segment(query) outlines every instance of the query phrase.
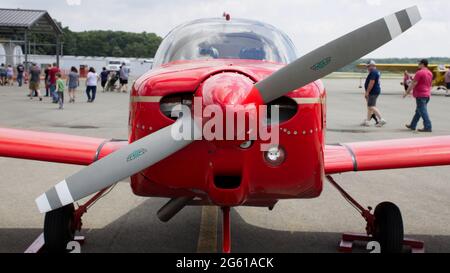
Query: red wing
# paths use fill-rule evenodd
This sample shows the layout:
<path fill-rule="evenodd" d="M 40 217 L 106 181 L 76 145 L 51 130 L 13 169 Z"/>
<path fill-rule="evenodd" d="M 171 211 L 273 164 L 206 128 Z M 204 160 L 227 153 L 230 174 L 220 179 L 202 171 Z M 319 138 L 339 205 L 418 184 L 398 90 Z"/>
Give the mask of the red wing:
<path fill-rule="evenodd" d="M 104 157 L 126 145 L 128 141 L 112 141 L 104 139 L 49 133 L 0 128 L 0 156 L 41 161 L 79 165 L 89 165 L 97 159 Z"/>
<path fill-rule="evenodd" d="M 352 143 L 336 145 L 327 145 L 325 151 L 325 174 L 331 174 L 358 171 L 367 171 L 393 169 L 439 166 L 446 165 L 450 165 L 450 136 L 445 136 L 441 137 L 421 138 L 366 142 Z"/>

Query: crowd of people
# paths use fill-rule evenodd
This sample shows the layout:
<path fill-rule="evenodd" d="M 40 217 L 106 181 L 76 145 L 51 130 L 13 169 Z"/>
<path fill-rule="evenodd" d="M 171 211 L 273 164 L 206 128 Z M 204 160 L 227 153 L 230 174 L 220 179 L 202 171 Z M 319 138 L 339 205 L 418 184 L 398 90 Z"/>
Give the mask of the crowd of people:
<path fill-rule="evenodd" d="M 413 76 L 406 71 L 404 72 L 403 85 L 406 88 L 403 96 L 405 98 L 412 94 L 416 101 L 416 107 L 414 116 L 410 124 L 406 124 L 406 128 L 410 130 L 426 133 L 431 133 L 433 130 L 432 124 L 428 110 L 428 105 L 431 99 L 433 80 L 433 73 L 428 69 L 429 63 L 427 59 L 424 59 L 419 62 L 417 73 Z M 377 69 L 375 61 L 370 61 L 367 65 L 369 74 L 368 75 L 365 84 L 365 97 L 367 104 L 367 117 L 361 125 L 366 127 L 370 126 L 371 120 L 375 121 L 377 127 L 382 127 L 387 124 L 380 111 L 377 107 L 377 101 L 381 93 L 381 74 Z M 450 70 L 446 71 L 445 79 L 447 87 L 450 90 Z M 421 118 L 423 121 L 423 128 L 419 129 L 417 127 Z"/>
<path fill-rule="evenodd" d="M 420 119 L 423 119 L 424 127 L 417 131 L 429 133 L 433 131 L 432 124 L 428 111 L 428 105 L 431 99 L 431 95 L 433 79 L 433 74 L 428 68 L 429 62 L 425 58 L 419 63 L 417 72 L 414 77 L 405 70 L 403 81 L 403 85 L 405 89 L 404 98 L 412 94 L 416 101 L 416 107 L 414 116 L 411 122 L 405 126 L 411 130 L 416 131 Z M 64 109 L 64 94 L 67 86 L 69 98 L 69 103 L 76 103 L 76 98 L 77 90 L 80 86 L 80 75 L 76 66 L 71 68 L 64 82 L 60 68 L 55 64 L 49 65 L 44 70 L 44 75 L 45 97 L 51 97 L 53 103 L 58 104 L 60 110 Z M 130 69 L 123 63 L 119 71 L 109 71 L 104 67 L 99 75 L 92 66 L 86 77 L 86 94 L 88 103 L 94 103 L 96 99 L 97 87 L 99 81 L 103 92 L 114 92 L 114 91 L 127 93 Z M 367 127 L 371 125 L 371 120 L 374 120 L 377 127 L 384 127 L 387 123 L 377 105 L 378 98 L 381 94 L 381 74 L 377 69 L 375 61 L 371 61 L 367 64 L 368 74 L 365 84 L 365 91 L 364 95 L 367 103 L 367 116 L 361 125 Z M 29 94 L 30 100 L 36 97 L 41 101 L 44 99 L 40 90 L 42 72 L 40 66 L 36 63 L 32 63 L 31 67 L 28 72 L 30 93 Z M 0 85 L 7 86 L 13 86 L 15 72 L 12 66 L 1 64 L 0 69 Z M 16 68 L 16 80 L 20 88 L 25 83 L 25 68 L 24 64 L 19 64 Z M 446 86 L 450 91 L 450 70 L 447 70 L 445 77 Z M 117 81 L 119 81 L 119 85 L 117 88 Z"/>
<path fill-rule="evenodd" d="M 4 86 L 6 85 L 10 85 L 12 86 L 14 82 L 13 78 L 14 76 L 14 70 L 11 65 L 0 64 L 0 85 Z"/>
<path fill-rule="evenodd" d="M 76 103 L 77 91 L 80 86 L 80 73 L 76 67 L 71 67 L 70 71 L 63 80 L 63 73 L 55 62 L 51 65 L 47 65 L 43 71 L 37 63 L 31 63 L 30 69 L 26 72 L 25 64 L 19 64 L 15 69 L 10 65 L 1 64 L 0 69 L 0 85 L 5 86 L 13 86 L 15 81 L 21 87 L 28 82 L 29 92 L 28 97 L 32 100 L 37 97 L 39 101 L 43 101 L 43 96 L 40 88 L 45 88 L 45 97 L 51 98 L 52 102 L 59 105 L 59 109 L 64 109 L 64 95 L 66 88 L 69 96 L 69 103 Z M 128 93 L 128 85 L 130 70 L 124 62 L 118 71 L 108 71 L 105 66 L 99 76 L 93 67 L 89 68 L 86 78 L 86 87 L 85 91 L 88 103 L 94 103 L 96 96 L 98 83 L 100 82 L 104 92 L 108 91 L 112 92 L 114 91 Z M 119 81 L 119 85 L 117 88 L 117 81 Z"/>

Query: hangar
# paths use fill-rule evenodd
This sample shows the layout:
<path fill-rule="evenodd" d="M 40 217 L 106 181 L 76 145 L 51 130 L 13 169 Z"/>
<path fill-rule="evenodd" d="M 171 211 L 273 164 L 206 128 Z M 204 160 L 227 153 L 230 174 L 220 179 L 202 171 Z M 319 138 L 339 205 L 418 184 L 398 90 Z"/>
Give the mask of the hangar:
<path fill-rule="evenodd" d="M 62 45 L 61 38 L 63 33 L 61 28 L 46 10 L 13 9 L 6 9 L 0 8 L 0 63 L 5 63 L 15 65 L 21 62 L 25 62 L 26 66 L 28 65 L 28 55 L 30 54 L 32 46 L 45 46 L 54 48 L 56 61 L 59 65 L 59 60 L 62 53 Z M 30 42 L 31 35 L 45 35 L 54 37 L 54 43 L 48 44 L 39 44 Z"/>

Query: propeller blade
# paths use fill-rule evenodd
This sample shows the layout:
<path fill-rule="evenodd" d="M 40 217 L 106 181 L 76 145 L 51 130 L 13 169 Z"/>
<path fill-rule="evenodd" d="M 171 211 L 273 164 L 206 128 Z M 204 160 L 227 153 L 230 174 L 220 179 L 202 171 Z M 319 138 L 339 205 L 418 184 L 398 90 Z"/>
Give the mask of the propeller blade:
<path fill-rule="evenodd" d="M 357 60 L 392 40 L 410 28 L 421 20 L 421 16 L 418 7 L 414 6 L 378 20 L 331 42 L 311 52 L 276 72 L 267 78 L 257 83 L 256 86 L 266 104 L 292 91 L 302 87 L 331 73 Z"/>
<path fill-rule="evenodd" d="M 127 146 L 116 152 L 96 162 L 63 181 L 35 200 L 41 213 L 45 213 L 65 206 L 81 199 L 110 186 L 143 170 L 155 164 L 187 146 L 193 142 L 199 134 L 200 130 L 197 125 L 188 115 L 178 119 L 173 125 L 160 130 Z M 191 125 L 194 124 L 191 128 L 194 136 L 187 140 L 183 139 L 183 134 L 180 129 L 187 124 Z"/>

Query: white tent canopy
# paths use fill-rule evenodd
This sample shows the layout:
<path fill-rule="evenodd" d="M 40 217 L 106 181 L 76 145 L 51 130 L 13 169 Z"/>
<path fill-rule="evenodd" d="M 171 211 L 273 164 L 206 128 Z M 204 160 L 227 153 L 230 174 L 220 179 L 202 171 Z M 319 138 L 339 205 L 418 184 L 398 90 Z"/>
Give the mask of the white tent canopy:
<path fill-rule="evenodd" d="M 5 48 L 1 43 L 0 46 L 0 63 L 5 64 L 6 62 L 6 52 Z"/>

